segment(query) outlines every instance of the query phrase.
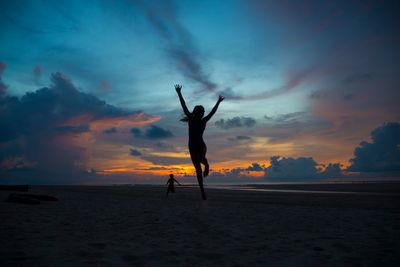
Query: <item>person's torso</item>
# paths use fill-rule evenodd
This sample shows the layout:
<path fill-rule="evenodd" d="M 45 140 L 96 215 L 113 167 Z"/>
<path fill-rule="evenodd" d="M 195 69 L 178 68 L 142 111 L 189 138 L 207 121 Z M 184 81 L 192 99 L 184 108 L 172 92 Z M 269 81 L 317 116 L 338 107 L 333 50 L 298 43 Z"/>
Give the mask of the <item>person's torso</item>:
<path fill-rule="evenodd" d="M 188 121 L 189 129 L 189 143 L 200 143 L 204 142 L 203 139 L 203 134 L 205 130 L 206 126 L 206 122 L 202 120 L 195 120 L 193 119 Z"/>

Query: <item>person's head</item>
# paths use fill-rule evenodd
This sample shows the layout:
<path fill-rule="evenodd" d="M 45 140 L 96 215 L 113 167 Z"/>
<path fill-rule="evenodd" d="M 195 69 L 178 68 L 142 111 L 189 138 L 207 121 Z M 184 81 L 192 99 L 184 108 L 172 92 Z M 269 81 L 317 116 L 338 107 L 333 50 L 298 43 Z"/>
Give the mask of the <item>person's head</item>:
<path fill-rule="evenodd" d="M 174 176 L 172 173 L 168 176 L 171 178 L 175 177 Z"/>
<path fill-rule="evenodd" d="M 192 113 L 194 118 L 199 119 L 203 118 L 205 112 L 204 107 L 200 105 L 196 105 L 193 110 Z"/>

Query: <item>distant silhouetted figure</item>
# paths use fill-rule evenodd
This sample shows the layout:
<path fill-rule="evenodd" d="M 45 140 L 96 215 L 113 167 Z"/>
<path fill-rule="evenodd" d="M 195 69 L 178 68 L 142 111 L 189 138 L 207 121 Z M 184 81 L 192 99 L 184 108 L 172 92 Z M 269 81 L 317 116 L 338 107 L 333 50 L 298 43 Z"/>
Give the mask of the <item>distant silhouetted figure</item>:
<path fill-rule="evenodd" d="M 166 196 L 168 197 L 169 192 L 175 193 L 173 192 L 175 192 L 174 183 L 175 181 L 178 185 L 182 185 L 175 179 L 174 180 L 174 176 L 175 175 L 171 174 L 168 176 L 170 177 L 167 182 L 166 185 L 168 185 Z"/>
<path fill-rule="evenodd" d="M 174 86 L 178 94 L 182 108 L 184 112 L 185 116 L 182 120 L 188 123 L 189 131 L 189 141 L 188 145 L 191 158 L 196 171 L 197 178 L 200 188 L 203 200 L 206 200 L 206 197 L 203 185 L 203 174 L 205 178 L 209 173 L 209 165 L 206 156 L 207 147 L 203 139 L 203 134 L 207 123 L 217 110 L 219 105 L 224 99 L 224 97 L 220 96 L 217 102 L 211 111 L 208 115 L 204 117 L 204 107 L 200 105 L 195 106 L 192 112 L 189 112 L 183 97 L 181 93 L 182 86 L 178 84 Z M 205 165 L 204 174 L 202 172 L 201 164 Z"/>

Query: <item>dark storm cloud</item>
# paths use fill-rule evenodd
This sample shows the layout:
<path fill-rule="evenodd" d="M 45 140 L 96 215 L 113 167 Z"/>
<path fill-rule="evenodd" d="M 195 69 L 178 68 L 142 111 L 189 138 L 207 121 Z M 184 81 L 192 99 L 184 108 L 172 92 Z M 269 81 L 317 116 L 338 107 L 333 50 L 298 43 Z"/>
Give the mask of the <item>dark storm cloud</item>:
<path fill-rule="evenodd" d="M 60 73 L 56 73 L 52 75 L 52 86 L 49 88 L 43 88 L 36 91 L 27 93 L 19 99 L 15 97 L 6 97 L 1 103 L 2 121 L 9 122 L 3 126 L 0 136 L 5 132 L 12 132 L 15 138 L 22 134 L 26 134 L 40 132 L 47 135 L 51 130 L 59 128 L 60 131 L 67 130 L 74 130 L 69 126 L 63 125 L 66 121 L 75 117 L 85 115 L 89 116 L 88 120 L 107 118 L 130 115 L 136 113 L 127 111 L 105 103 L 92 95 L 78 91 L 67 77 Z M 78 127 L 82 130 L 82 126 L 73 126 Z"/>
<path fill-rule="evenodd" d="M 56 73 L 51 76 L 52 84 L 49 88 L 43 88 L 33 92 L 29 92 L 20 98 L 7 96 L 0 98 L 0 162 L 12 162 L 11 158 L 19 158 L 36 171 L 31 174 L 40 176 L 36 182 L 65 183 L 75 182 L 88 174 L 84 169 L 87 155 L 84 148 L 78 146 L 69 138 L 90 131 L 89 123 L 97 120 L 119 118 L 125 116 L 133 115 L 138 113 L 124 110 L 108 104 L 92 95 L 78 91 L 71 81 L 61 73 Z M 9 172 L 5 175 L 3 168 L 1 177 L 10 176 Z"/>
<path fill-rule="evenodd" d="M 371 132 L 372 143 L 364 141 L 354 150 L 354 158 L 350 160 L 351 165 L 348 169 L 349 171 L 366 172 L 396 172 L 400 175 L 400 123 L 396 122 L 391 122 L 383 124 L 384 125 L 375 129 Z"/>
<path fill-rule="evenodd" d="M 256 120 L 250 117 L 234 117 L 230 119 L 221 119 L 215 122 L 215 125 L 223 129 L 239 128 L 246 127 L 252 127 L 256 124 Z"/>
<path fill-rule="evenodd" d="M 141 3 L 137 0 L 138 5 L 142 7 L 148 20 L 155 29 L 159 35 L 166 43 L 167 47 L 166 49 L 171 59 L 176 63 L 178 68 L 182 73 L 185 76 L 201 84 L 204 90 L 212 91 L 216 89 L 216 84 L 210 79 L 206 73 L 199 57 L 199 53 L 193 41 L 190 33 L 179 20 L 175 5 L 172 1 L 165 1 L 157 2 L 157 4 Z"/>
<path fill-rule="evenodd" d="M 130 155 L 133 156 L 141 156 L 142 154 L 139 150 L 135 149 L 130 149 Z"/>

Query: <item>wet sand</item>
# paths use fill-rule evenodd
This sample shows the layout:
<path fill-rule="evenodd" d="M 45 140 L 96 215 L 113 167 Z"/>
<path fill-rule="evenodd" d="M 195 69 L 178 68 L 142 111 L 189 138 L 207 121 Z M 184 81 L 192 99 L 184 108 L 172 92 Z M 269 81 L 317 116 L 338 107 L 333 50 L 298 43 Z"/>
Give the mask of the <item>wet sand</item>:
<path fill-rule="evenodd" d="M 398 266 L 400 262 L 400 194 L 389 185 L 385 190 L 374 190 L 383 194 L 339 194 L 278 192 L 256 192 L 236 190 L 207 189 L 208 201 L 201 201 L 198 188 L 176 187 L 176 193 L 165 199 L 166 188 L 153 186 L 78 186 L 32 187 L 28 193 L 47 194 L 58 198 L 58 202 L 45 202 L 35 206 L 13 203 L 0 202 L 0 266 L 219 266 Z M 0 190 L 0 200 L 5 199 L 10 192 Z M 352 191 L 357 192 L 357 186 L 353 185 Z M 306 190 L 319 190 L 315 186 Z M 361 188 L 360 192 L 370 192 Z"/>

